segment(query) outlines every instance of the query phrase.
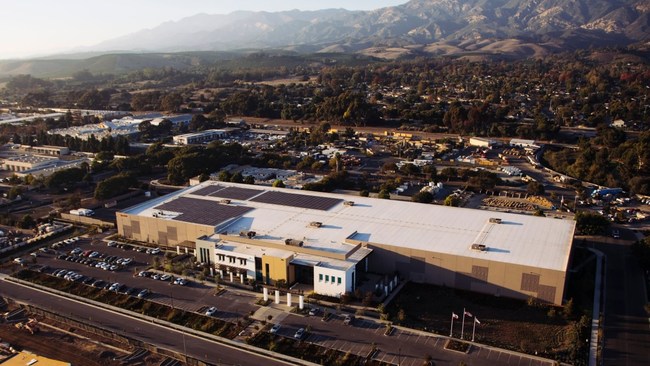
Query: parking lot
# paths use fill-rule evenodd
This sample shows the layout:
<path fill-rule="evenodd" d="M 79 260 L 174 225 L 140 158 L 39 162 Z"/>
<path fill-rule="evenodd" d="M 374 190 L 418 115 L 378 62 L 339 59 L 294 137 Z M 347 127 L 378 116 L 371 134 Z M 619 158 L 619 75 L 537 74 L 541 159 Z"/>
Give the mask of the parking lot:
<path fill-rule="evenodd" d="M 93 241 L 88 238 L 81 237 L 77 240 L 67 242 L 61 241 L 47 248 L 43 248 L 37 252 L 37 264 L 45 267 L 44 272 L 53 275 L 57 272 L 62 279 L 71 272 L 81 277 L 67 277 L 73 280 L 97 287 L 108 288 L 115 283 L 119 284 L 114 290 L 121 293 L 127 293 L 132 296 L 136 296 L 145 289 L 150 292 L 142 297 L 188 311 L 204 313 L 207 308 L 213 306 L 219 309 L 214 316 L 227 321 L 235 321 L 259 307 L 254 304 L 255 296 L 226 291 L 222 291 L 217 297 L 217 288 L 189 279 L 185 285 L 174 284 L 176 276 L 164 272 L 148 271 L 148 276 L 138 275 L 150 266 L 155 256 L 162 257 L 163 253 L 151 254 L 146 252 L 147 248 L 130 246 L 110 246 L 104 241 Z"/>

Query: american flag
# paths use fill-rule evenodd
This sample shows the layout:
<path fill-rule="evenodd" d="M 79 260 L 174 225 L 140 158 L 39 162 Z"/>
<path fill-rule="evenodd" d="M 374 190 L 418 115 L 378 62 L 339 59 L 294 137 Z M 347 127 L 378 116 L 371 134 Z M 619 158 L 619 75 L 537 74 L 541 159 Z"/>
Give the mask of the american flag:
<path fill-rule="evenodd" d="M 452 317 L 453 319 L 457 319 L 460 317 L 458 315 L 453 312 L 452 313 Z"/>
<path fill-rule="evenodd" d="M 471 312 L 466 311 L 464 311 L 464 315 L 470 317 L 474 316 L 470 313 Z"/>

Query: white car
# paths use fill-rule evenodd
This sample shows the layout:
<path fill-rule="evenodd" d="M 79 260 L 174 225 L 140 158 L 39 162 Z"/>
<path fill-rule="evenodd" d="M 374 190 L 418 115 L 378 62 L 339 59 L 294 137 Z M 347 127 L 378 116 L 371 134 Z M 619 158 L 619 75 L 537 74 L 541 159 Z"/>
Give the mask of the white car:
<path fill-rule="evenodd" d="M 109 291 L 117 291 L 121 286 L 121 284 L 119 283 L 114 283 L 109 287 Z"/>
<path fill-rule="evenodd" d="M 213 306 L 214 307 L 210 307 L 205 311 L 205 315 L 210 316 L 214 316 L 216 314 L 217 310 L 217 308 Z"/>
<path fill-rule="evenodd" d="M 269 332 L 273 334 L 277 333 L 281 327 L 280 324 L 274 324 L 272 328 L 271 328 Z"/>
<path fill-rule="evenodd" d="M 186 279 L 178 277 L 174 280 L 173 284 L 178 285 L 184 286 L 186 285 L 188 281 Z"/>
<path fill-rule="evenodd" d="M 303 328 L 299 328 L 294 335 L 294 338 L 298 339 L 302 339 L 303 338 L 305 333 L 305 329 Z"/>
<path fill-rule="evenodd" d="M 165 274 L 161 276 L 160 276 L 159 280 L 162 281 L 168 281 L 173 277 L 169 274 Z"/>

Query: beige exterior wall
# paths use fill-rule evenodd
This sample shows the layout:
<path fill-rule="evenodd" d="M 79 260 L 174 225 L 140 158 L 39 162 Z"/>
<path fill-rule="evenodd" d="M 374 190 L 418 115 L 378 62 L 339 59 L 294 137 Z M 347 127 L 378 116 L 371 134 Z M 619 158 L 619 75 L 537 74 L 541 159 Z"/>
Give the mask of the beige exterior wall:
<path fill-rule="evenodd" d="M 373 253 L 369 258 L 369 271 L 390 274 L 397 271 L 401 277 L 420 283 L 427 283 L 500 296 L 525 299 L 532 297 L 557 305 L 562 304 L 566 275 L 566 271 L 551 270 L 493 261 L 489 260 L 489 252 L 485 254 L 485 259 L 460 256 L 375 243 L 368 243 L 346 240 L 350 244 L 364 246 L 372 249 Z M 172 247 L 188 241 L 194 242 L 200 237 L 214 234 L 214 227 L 158 218 L 137 216 L 121 213 L 117 213 L 117 225 L 119 234 L 130 239 Z M 261 240 L 229 235 L 220 235 L 220 239 L 263 247 L 314 255 L 344 260 L 347 255 L 297 247 L 288 247 L 282 244 L 265 242 Z M 284 280 L 292 284 L 295 280 L 295 275 L 289 263 L 293 256 L 283 258 L 266 255 L 262 257 L 262 274 L 266 280 L 266 264 L 269 264 L 269 276 L 271 281 Z"/>
<path fill-rule="evenodd" d="M 373 249 L 373 255 L 369 257 L 370 271 L 382 273 L 392 273 L 396 271 L 404 278 L 420 283 L 428 283 L 500 296 L 524 299 L 532 297 L 557 305 L 561 305 L 566 277 L 566 272 L 492 261 L 489 260 L 489 253 L 485 253 L 486 259 L 466 257 L 379 244 L 368 244 L 368 247 Z"/>
<path fill-rule="evenodd" d="M 187 241 L 195 242 L 197 238 L 206 235 L 208 236 L 214 234 L 214 227 L 210 226 L 194 224 L 185 222 L 170 220 L 163 220 L 158 218 L 137 216 L 121 213 L 116 214 L 117 219 L 118 233 L 127 238 L 144 242 L 154 243 L 163 246 L 173 247 Z"/>
<path fill-rule="evenodd" d="M 270 255 L 263 255 L 262 258 L 262 274 L 264 279 L 267 279 L 267 274 L 269 279 L 273 284 L 280 280 L 284 280 L 288 284 L 295 282 L 295 273 L 293 273 L 293 268 L 290 268 L 289 263 L 293 258 L 292 255 L 286 258 L 272 256 Z M 269 269 L 268 274 L 266 268 L 268 263 Z"/>

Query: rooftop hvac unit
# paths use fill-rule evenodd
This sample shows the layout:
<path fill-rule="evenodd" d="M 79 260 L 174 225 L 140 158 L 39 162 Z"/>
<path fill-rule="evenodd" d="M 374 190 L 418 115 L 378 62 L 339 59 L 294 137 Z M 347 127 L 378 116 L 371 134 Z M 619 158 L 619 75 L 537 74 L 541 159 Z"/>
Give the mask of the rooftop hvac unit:
<path fill-rule="evenodd" d="M 487 251 L 487 246 L 483 244 L 472 244 L 471 249 L 474 250 L 483 251 Z"/>
<path fill-rule="evenodd" d="M 502 223 L 502 219 L 500 218 L 490 218 L 489 221 L 491 223 L 501 224 Z"/>
<path fill-rule="evenodd" d="M 256 236 L 256 232 L 254 231 L 240 231 L 239 235 L 243 237 L 248 237 L 250 239 L 254 238 Z"/>
<path fill-rule="evenodd" d="M 231 200 L 229 199 L 223 199 L 219 201 L 222 204 L 230 204 L 231 202 Z"/>
<path fill-rule="evenodd" d="M 344 203 L 342 203 L 346 206 L 354 206 L 354 201 L 344 201 Z"/>
<path fill-rule="evenodd" d="M 286 239 L 285 242 L 286 245 L 302 247 L 304 243 L 302 241 L 295 239 Z"/>
<path fill-rule="evenodd" d="M 322 226 L 322 222 L 318 222 L 314 221 L 310 223 L 311 228 L 312 227 L 319 228 Z"/>

